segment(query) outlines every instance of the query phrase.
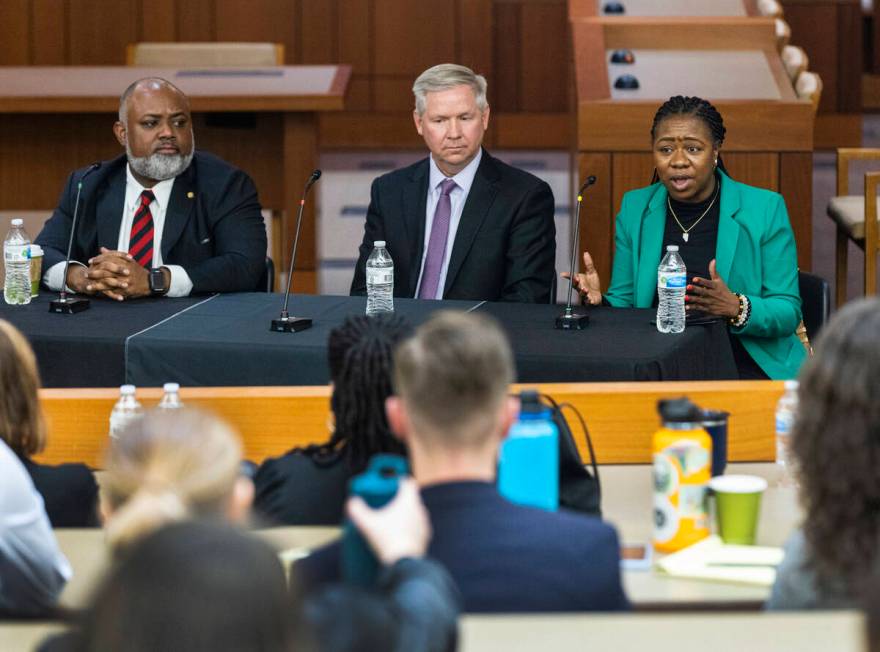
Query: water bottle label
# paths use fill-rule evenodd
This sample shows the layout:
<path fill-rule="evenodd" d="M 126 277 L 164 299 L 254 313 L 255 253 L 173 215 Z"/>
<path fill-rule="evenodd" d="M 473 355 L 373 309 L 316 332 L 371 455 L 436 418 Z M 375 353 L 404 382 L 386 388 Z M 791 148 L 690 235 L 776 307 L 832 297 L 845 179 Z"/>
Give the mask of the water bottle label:
<path fill-rule="evenodd" d="M 388 284 L 393 283 L 394 277 L 393 268 L 379 268 L 377 269 L 367 269 L 366 274 L 367 284 Z"/>
<path fill-rule="evenodd" d="M 658 272 L 658 288 L 663 289 L 684 289 L 686 286 L 686 272 Z"/>
<path fill-rule="evenodd" d="M 794 417 L 794 413 L 778 413 L 775 418 L 775 429 L 777 434 L 789 434 L 793 425 Z"/>
<path fill-rule="evenodd" d="M 8 244 L 4 246 L 4 256 L 6 264 L 11 263 L 28 262 L 30 258 L 30 245 L 16 245 Z"/>

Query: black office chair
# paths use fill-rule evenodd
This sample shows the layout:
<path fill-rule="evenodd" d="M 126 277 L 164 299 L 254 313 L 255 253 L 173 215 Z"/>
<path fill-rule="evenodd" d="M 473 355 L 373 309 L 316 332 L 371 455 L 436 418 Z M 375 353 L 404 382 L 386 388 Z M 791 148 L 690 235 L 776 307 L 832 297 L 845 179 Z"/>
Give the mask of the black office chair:
<path fill-rule="evenodd" d="M 274 291 L 275 271 L 273 259 L 267 256 L 265 260 L 265 265 L 264 270 L 256 287 L 255 291 L 271 293 Z"/>
<path fill-rule="evenodd" d="M 802 317 L 809 341 L 813 343 L 830 315 L 831 307 L 830 286 L 826 280 L 818 276 L 799 270 L 799 290 L 802 301 Z"/>

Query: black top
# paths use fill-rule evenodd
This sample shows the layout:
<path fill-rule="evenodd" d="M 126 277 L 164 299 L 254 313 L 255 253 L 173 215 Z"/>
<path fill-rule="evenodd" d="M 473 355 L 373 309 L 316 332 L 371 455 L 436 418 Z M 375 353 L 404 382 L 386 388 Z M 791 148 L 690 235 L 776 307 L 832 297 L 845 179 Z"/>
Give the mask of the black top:
<path fill-rule="evenodd" d="M 342 522 L 343 510 L 348 493 L 348 481 L 354 473 L 344 456 L 325 464 L 317 462 L 313 457 L 295 449 L 280 457 L 266 460 L 259 468 L 254 478 L 255 490 L 254 510 L 256 514 L 274 524 L 297 525 L 338 525 Z"/>
<path fill-rule="evenodd" d="M 681 256 L 686 266 L 688 283 L 696 276 L 709 279 L 709 262 L 716 257 L 716 249 L 720 211 L 720 183 L 716 182 L 716 189 L 710 197 L 702 202 L 694 203 L 680 202 L 669 197 L 667 202 L 666 221 L 661 253 L 661 260 L 668 245 L 677 245 Z M 683 239 L 683 230 L 675 220 L 675 215 L 688 234 L 688 241 Z"/>
<path fill-rule="evenodd" d="M 91 470 L 83 464 L 64 464 L 56 466 L 41 465 L 25 457 L 19 457 L 43 499 L 48 517 L 53 528 L 77 527 L 78 528 L 100 526 L 98 515 L 98 487 Z"/>

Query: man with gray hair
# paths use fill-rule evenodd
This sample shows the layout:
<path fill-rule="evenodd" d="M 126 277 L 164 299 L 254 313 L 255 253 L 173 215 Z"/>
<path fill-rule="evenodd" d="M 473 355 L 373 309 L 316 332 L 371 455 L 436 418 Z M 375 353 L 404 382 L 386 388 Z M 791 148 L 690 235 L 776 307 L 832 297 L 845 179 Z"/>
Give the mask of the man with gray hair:
<path fill-rule="evenodd" d="M 499 448 L 518 412 L 518 402 L 507 394 L 515 375 L 510 346 L 495 321 L 472 313 L 441 311 L 416 330 L 415 336 L 399 345 L 394 358 L 395 395 L 385 401 L 389 427 L 407 446 L 411 466 L 434 530 L 427 554 L 447 567 L 460 589 L 466 612 L 551 612 L 624 610 L 629 606 L 621 584 L 618 539 L 614 529 L 597 518 L 564 511 L 552 512 L 511 504 L 499 494 L 494 484 Z M 307 591 L 339 577 L 340 547 L 333 543 L 296 564 L 293 574 L 300 589 Z"/>
<path fill-rule="evenodd" d="M 43 281 L 51 290 L 61 290 L 63 280 L 72 291 L 83 294 L 102 295 L 117 301 L 151 295 L 186 296 L 192 293 L 254 291 L 264 269 L 267 239 L 255 186 L 248 175 L 207 152 L 195 151 L 188 98 L 175 86 L 162 78 L 146 78 L 133 82 L 120 97 L 119 119 L 113 126 L 114 135 L 126 153 L 116 158 L 72 173 L 56 209 L 35 241 L 45 249 Z M 82 184 L 78 222 L 73 239 L 72 260 L 66 279 L 62 279 L 78 186 Z"/>
<path fill-rule="evenodd" d="M 486 99 L 486 79 L 463 66 L 443 63 L 423 72 L 412 87 L 415 97 L 414 124 L 431 153 L 425 160 L 375 179 L 351 289 L 353 296 L 366 293 L 365 265 L 376 240 L 384 240 L 395 265 L 394 296 L 427 299 L 452 299 L 548 303 L 554 281 L 555 247 L 554 200 L 549 185 L 530 174 L 500 162 L 481 147 L 491 112 Z"/>

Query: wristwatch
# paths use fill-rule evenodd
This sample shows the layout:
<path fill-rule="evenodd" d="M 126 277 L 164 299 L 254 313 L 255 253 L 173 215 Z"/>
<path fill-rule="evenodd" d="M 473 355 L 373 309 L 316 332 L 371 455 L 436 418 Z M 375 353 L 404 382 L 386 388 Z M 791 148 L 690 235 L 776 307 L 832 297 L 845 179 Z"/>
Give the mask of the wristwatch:
<path fill-rule="evenodd" d="M 149 269 L 149 287 L 152 295 L 163 295 L 167 293 L 169 289 L 166 285 L 165 276 L 161 267 Z"/>

